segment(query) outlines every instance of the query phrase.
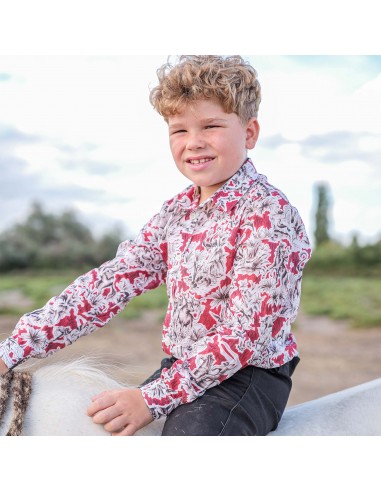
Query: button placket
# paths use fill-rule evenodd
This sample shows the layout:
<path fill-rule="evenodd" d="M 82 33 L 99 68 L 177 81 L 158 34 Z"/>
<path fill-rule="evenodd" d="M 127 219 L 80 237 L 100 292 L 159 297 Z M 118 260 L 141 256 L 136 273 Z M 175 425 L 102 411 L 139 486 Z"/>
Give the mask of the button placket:
<path fill-rule="evenodd" d="M 186 254 L 193 240 L 193 237 L 196 231 L 199 221 L 199 214 L 196 210 L 192 210 L 189 214 L 189 224 L 186 229 L 189 237 L 185 246 L 182 252 L 176 252 L 175 256 L 176 264 L 176 273 L 174 279 L 175 279 L 176 291 L 181 279 L 181 260 Z M 180 292 L 177 292 L 175 297 L 179 299 L 183 297 Z"/>
<path fill-rule="evenodd" d="M 170 297 L 170 301 L 174 304 L 176 298 L 180 299 L 182 297 L 179 292 L 177 292 L 178 285 L 181 279 L 181 261 L 188 249 L 191 243 L 195 228 L 197 225 L 197 212 L 193 210 L 194 211 L 188 212 L 188 219 L 185 219 L 186 223 L 187 221 L 189 226 L 181 228 L 189 235 L 186 245 L 181 253 L 178 249 L 175 253 L 174 251 L 173 257 L 174 261 L 171 276 L 174 283 L 174 288 L 176 293 L 174 293 L 172 288 L 172 294 Z"/>

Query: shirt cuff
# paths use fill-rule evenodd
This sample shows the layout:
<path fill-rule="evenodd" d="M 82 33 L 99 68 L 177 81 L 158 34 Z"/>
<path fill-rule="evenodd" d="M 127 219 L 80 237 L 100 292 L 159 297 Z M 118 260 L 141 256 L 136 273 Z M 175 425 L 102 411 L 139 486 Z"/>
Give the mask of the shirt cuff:
<path fill-rule="evenodd" d="M 160 378 L 140 387 L 141 392 L 146 404 L 149 409 L 154 420 L 159 419 L 168 415 L 181 403 L 181 399 L 175 397 L 179 395 L 168 395 L 167 387 Z"/>
<path fill-rule="evenodd" d="M 8 369 L 12 369 L 19 364 L 25 360 L 23 349 L 17 343 L 14 338 L 10 337 L 0 343 L 0 357 L 8 368 Z"/>

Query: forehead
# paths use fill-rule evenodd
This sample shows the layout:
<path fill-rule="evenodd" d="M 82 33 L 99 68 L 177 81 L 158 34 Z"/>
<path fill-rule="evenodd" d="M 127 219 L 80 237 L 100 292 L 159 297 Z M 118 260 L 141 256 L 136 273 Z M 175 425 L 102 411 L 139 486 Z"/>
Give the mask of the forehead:
<path fill-rule="evenodd" d="M 168 116 L 167 121 L 170 127 L 189 120 L 202 122 L 206 121 L 223 120 L 228 120 L 238 116 L 234 113 L 227 113 L 220 102 L 218 100 L 206 99 L 195 101 L 183 104 L 179 110 L 173 115 Z"/>

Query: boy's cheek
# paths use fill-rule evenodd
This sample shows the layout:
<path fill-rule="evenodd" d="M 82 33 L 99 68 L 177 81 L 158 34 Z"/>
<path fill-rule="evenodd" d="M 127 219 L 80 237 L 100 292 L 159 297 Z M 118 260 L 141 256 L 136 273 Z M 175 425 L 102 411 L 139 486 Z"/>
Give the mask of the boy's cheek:
<path fill-rule="evenodd" d="M 170 149 L 173 156 L 179 158 L 182 152 L 182 150 L 184 146 L 178 141 L 172 142 L 174 141 L 170 141 Z"/>

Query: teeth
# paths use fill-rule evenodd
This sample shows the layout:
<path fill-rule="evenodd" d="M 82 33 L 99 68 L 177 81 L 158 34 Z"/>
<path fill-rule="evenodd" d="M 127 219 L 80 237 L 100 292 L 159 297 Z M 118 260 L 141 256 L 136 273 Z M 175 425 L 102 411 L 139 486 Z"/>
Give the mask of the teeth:
<path fill-rule="evenodd" d="M 193 164 L 197 164 L 204 163 L 210 160 L 210 158 L 208 158 L 206 159 L 194 160 L 190 160 L 190 163 Z"/>

